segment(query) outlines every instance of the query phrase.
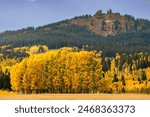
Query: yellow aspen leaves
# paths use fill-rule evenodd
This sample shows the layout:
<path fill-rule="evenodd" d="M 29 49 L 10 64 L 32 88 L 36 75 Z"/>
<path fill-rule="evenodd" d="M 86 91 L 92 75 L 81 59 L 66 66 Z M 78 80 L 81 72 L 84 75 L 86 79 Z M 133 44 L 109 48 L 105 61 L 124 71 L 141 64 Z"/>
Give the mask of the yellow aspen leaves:
<path fill-rule="evenodd" d="M 19 63 L 15 64 L 11 69 L 10 75 L 11 79 L 12 90 L 19 92 L 26 93 L 85 93 L 150 93 L 150 68 L 144 66 L 149 62 L 147 58 L 141 58 L 141 53 L 134 58 L 140 58 L 136 60 L 134 60 L 129 57 L 134 57 L 133 55 L 122 55 L 116 54 L 116 57 L 112 58 L 107 58 L 103 59 L 100 52 L 79 50 L 76 48 L 69 48 L 65 47 L 58 50 L 52 50 L 45 53 L 37 54 L 33 54 L 28 57 L 24 59 Z M 39 48 L 38 46 L 32 47 L 32 53 L 36 53 Z M 45 46 L 41 47 L 45 50 L 49 50 Z M 145 60 L 147 62 L 141 62 Z M 142 66 L 144 68 L 139 68 Z M 145 56 L 142 54 L 143 57 Z"/>

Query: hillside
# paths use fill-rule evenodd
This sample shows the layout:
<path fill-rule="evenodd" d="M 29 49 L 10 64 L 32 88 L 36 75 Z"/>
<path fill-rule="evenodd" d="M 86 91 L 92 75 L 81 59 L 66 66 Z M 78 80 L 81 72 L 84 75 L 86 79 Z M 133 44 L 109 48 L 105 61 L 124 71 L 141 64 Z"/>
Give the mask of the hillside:
<path fill-rule="evenodd" d="M 115 53 L 125 53 L 129 54 L 132 53 L 145 52 L 150 53 L 150 21 L 148 20 L 140 19 L 136 19 L 132 16 L 128 15 L 122 15 L 119 13 L 114 13 L 110 10 L 107 11 L 107 13 L 102 13 L 101 9 L 100 11 L 97 11 L 95 15 L 91 16 L 92 15 L 85 15 L 77 17 L 75 17 L 69 20 L 66 20 L 59 22 L 38 27 L 37 28 L 31 27 L 26 28 L 15 31 L 6 31 L 0 34 L 0 49 L 1 53 L 6 55 L 8 56 L 13 55 L 11 56 L 16 56 L 16 53 L 11 49 L 18 47 L 37 45 L 41 44 L 42 45 L 47 45 L 49 49 L 55 49 L 63 47 L 71 47 L 75 46 L 79 48 L 83 48 L 86 50 L 92 50 L 103 51 L 103 55 L 106 56 L 115 56 Z M 20 56 L 26 56 L 24 53 Z M 7 46 L 7 48 L 3 48 L 3 46 Z"/>

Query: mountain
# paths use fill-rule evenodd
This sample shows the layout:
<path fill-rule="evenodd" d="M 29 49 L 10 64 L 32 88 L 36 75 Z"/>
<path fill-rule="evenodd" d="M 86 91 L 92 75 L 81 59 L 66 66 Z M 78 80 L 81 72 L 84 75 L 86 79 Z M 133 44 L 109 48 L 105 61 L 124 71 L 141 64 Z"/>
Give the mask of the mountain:
<path fill-rule="evenodd" d="M 26 46 L 39 45 L 46 45 L 51 49 L 55 49 L 67 46 L 76 46 L 76 47 L 88 50 L 92 50 L 103 51 L 103 55 L 106 56 L 113 56 L 117 53 L 125 53 L 129 54 L 131 53 L 146 52 L 150 55 L 150 22 L 149 20 L 141 19 L 136 19 L 132 16 L 128 15 L 122 15 L 119 13 L 114 13 L 110 10 L 107 11 L 107 13 L 102 13 L 101 9 L 100 11 L 97 11 L 95 15 L 91 16 L 92 15 L 84 15 L 67 20 L 46 25 L 35 28 L 33 27 L 24 28 L 16 31 L 6 31 L 2 33 L 0 33 L 0 49 L 1 53 L 9 55 L 9 56 L 14 54 L 13 48 Z"/>

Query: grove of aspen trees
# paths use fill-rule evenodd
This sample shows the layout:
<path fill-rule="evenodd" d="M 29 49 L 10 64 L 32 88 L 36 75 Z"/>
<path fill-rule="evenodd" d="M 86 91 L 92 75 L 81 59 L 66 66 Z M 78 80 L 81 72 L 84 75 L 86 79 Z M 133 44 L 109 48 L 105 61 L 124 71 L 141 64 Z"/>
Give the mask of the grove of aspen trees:
<path fill-rule="evenodd" d="M 116 53 L 116 57 L 102 57 L 102 52 L 90 51 L 80 50 L 76 48 L 70 48 L 65 47 L 57 50 L 52 50 L 45 53 L 37 54 L 29 55 L 31 56 L 25 58 L 21 61 L 12 66 L 10 72 L 10 78 L 11 90 L 16 92 L 25 94 L 36 93 L 146 93 L 150 93 L 150 58 L 149 54 L 145 53 L 129 54 L 130 55 Z"/>

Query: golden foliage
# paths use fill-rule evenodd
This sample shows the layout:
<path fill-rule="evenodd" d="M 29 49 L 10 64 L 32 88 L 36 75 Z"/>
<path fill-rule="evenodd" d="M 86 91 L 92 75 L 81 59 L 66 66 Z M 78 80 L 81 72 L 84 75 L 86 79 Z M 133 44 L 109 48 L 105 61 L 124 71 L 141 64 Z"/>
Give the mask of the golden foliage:
<path fill-rule="evenodd" d="M 40 93 L 44 92 L 55 93 L 98 93 L 96 92 L 103 93 L 150 93 L 150 68 L 148 67 L 144 69 L 138 67 L 136 62 L 140 64 L 145 59 L 141 57 L 139 61 L 129 60 L 122 64 L 121 61 L 121 56 L 117 53 L 115 58 L 111 58 L 109 68 L 107 71 L 103 71 L 102 60 L 101 53 L 94 52 L 84 51 L 85 50 L 80 51 L 76 48 L 65 48 L 67 47 L 56 50 L 49 51 L 45 53 L 39 54 L 33 54 L 29 57 L 24 59 L 21 63 L 14 65 L 11 70 L 11 80 L 12 88 L 14 91 L 26 93 Z M 38 46 L 33 46 L 31 53 L 37 53 L 38 49 Z M 133 61 L 133 64 L 129 64 L 129 61 Z"/>
<path fill-rule="evenodd" d="M 74 48 L 63 48 L 59 50 L 55 50 L 42 54 L 33 55 L 28 58 L 25 59 L 20 63 L 12 67 L 11 74 L 11 79 L 12 89 L 16 91 L 21 90 L 24 92 L 29 92 L 33 91 L 40 92 L 43 90 L 50 92 L 96 92 L 98 89 L 97 85 L 98 81 L 102 78 L 102 67 L 100 58 L 95 58 L 95 53 L 86 51 L 74 52 Z"/>
<path fill-rule="evenodd" d="M 16 93 L 17 92 L 10 91 L 10 92 L 8 91 L 4 91 L 0 90 L 0 96 L 7 95 L 15 95 Z"/>

